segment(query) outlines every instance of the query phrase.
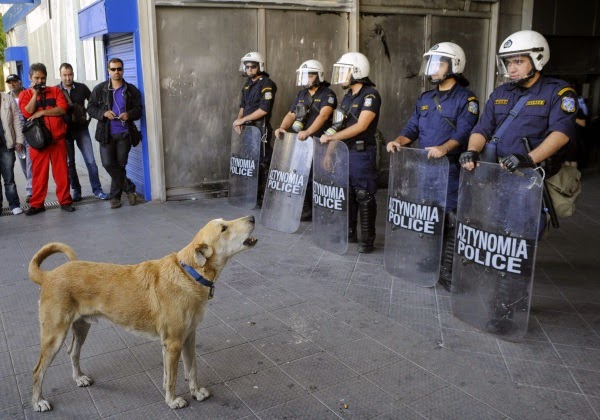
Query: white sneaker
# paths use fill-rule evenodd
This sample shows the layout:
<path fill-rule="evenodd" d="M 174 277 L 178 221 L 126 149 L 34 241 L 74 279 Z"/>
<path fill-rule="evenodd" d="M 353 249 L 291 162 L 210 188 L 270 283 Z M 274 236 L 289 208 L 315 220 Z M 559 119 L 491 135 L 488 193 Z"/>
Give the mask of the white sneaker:
<path fill-rule="evenodd" d="M 18 215 L 23 213 L 23 210 L 19 207 L 12 209 L 13 216 L 14 215 Z"/>

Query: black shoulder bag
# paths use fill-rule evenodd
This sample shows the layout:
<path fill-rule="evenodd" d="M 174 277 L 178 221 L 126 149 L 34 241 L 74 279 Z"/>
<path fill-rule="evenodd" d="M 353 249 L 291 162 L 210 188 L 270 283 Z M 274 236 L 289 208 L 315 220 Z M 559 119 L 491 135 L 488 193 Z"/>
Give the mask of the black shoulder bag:
<path fill-rule="evenodd" d="M 27 120 L 24 122 L 22 131 L 28 144 L 36 150 L 41 150 L 53 142 L 53 139 L 50 131 L 46 126 L 44 122 L 44 117 L 40 117 L 32 120 Z M 46 98 L 45 94 L 42 94 L 42 108 L 46 108 Z"/>
<path fill-rule="evenodd" d="M 46 126 L 44 122 L 44 117 L 34 119 L 25 121 L 22 130 L 26 140 L 29 146 L 37 150 L 41 150 L 53 142 L 52 136 L 50 130 Z"/>

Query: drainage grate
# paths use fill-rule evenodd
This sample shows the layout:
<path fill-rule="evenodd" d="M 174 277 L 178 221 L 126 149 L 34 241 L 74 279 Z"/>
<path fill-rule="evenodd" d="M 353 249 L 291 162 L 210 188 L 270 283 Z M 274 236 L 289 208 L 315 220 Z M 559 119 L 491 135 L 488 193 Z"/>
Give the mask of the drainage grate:
<path fill-rule="evenodd" d="M 81 201 L 72 204 L 76 207 L 78 206 L 92 203 L 102 201 L 108 202 L 108 200 L 100 200 L 92 195 L 87 196 L 83 196 Z M 46 201 L 45 206 L 46 210 L 48 210 L 60 208 L 60 204 L 55 200 L 50 201 Z M 8 207 L 1 210 L 0 217 L 5 216 L 13 216 L 12 212 Z M 22 204 L 21 208 L 25 211 L 30 208 L 30 204 Z"/>

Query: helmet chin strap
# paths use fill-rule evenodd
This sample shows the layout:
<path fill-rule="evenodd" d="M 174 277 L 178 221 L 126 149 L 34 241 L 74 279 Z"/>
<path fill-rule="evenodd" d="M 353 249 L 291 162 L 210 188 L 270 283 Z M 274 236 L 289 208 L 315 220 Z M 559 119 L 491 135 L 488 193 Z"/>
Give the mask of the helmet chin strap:
<path fill-rule="evenodd" d="M 429 76 L 429 80 L 431 84 L 435 85 L 439 85 L 440 84 L 444 81 L 450 76 L 451 76 L 451 73 L 446 73 L 443 78 L 439 79 L 433 79 L 432 76 Z"/>
<path fill-rule="evenodd" d="M 349 87 L 355 84 L 360 83 L 358 80 L 354 79 L 353 75 L 352 77 L 351 75 L 351 81 L 350 79 Z"/>
<path fill-rule="evenodd" d="M 517 86 L 522 86 L 524 85 L 531 79 L 535 76 L 535 69 L 532 69 L 526 77 L 516 80 L 512 81 L 512 79 L 510 83 Z"/>

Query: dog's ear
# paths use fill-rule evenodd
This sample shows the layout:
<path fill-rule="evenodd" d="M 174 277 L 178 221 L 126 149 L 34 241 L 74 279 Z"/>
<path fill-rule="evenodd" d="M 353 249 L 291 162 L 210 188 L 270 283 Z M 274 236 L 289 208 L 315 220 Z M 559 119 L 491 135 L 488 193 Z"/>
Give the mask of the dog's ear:
<path fill-rule="evenodd" d="M 207 259 L 211 257 L 213 253 L 213 248 L 208 245 L 204 244 L 203 244 L 198 247 L 195 250 L 196 261 L 200 267 L 204 266 L 207 260 Z"/>

